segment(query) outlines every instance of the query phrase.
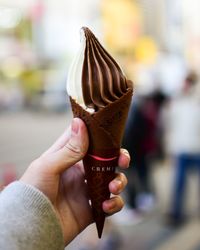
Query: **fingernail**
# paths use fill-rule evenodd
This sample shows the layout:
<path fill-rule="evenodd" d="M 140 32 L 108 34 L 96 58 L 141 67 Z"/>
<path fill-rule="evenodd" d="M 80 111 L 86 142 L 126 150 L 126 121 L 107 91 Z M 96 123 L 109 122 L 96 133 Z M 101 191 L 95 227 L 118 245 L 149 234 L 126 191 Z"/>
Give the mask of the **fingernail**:
<path fill-rule="evenodd" d="M 128 150 L 124 149 L 123 148 L 123 153 L 128 156 L 130 156 Z"/>
<path fill-rule="evenodd" d="M 79 128 L 79 124 L 77 120 L 75 119 L 73 119 L 72 122 L 71 129 L 74 134 L 78 134 Z"/>
<path fill-rule="evenodd" d="M 116 186 L 116 190 L 121 190 L 122 185 L 122 181 L 117 179 L 114 181 Z"/>
<path fill-rule="evenodd" d="M 115 203 L 112 201 L 111 201 L 107 204 L 109 209 L 113 209 L 115 207 Z"/>

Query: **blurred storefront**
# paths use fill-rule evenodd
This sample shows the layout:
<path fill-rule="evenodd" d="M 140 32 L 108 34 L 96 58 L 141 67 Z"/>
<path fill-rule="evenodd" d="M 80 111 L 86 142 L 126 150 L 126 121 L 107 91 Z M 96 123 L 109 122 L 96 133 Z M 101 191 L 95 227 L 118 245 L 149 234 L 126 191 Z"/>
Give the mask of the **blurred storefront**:
<path fill-rule="evenodd" d="M 84 1 L 79 9 L 80 1 L 61 1 L 59 5 L 54 1 L 43 1 L 37 0 L 28 2 L 22 0 L 18 1 L 0 1 L 0 96 L 0 110 L 17 110 L 26 107 L 31 107 L 37 109 L 64 110 L 66 105 L 66 96 L 65 87 L 67 75 L 67 71 L 71 60 L 79 46 L 79 30 L 84 25 L 89 25 L 99 32 L 98 24 L 99 20 L 99 14 L 98 1 Z"/>
<path fill-rule="evenodd" d="M 79 31 L 82 26 L 89 26 L 117 59 L 125 70 L 126 74 L 132 79 L 140 92 L 151 91 L 159 86 L 170 95 L 179 90 L 187 69 L 198 69 L 200 59 L 199 54 L 199 17 L 198 13 L 199 5 L 198 0 L 189 1 L 155 0 L 95 0 L 79 1 L 63 0 L 58 3 L 54 0 L 43 1 L 39 0 L 26 1 L 22 0 L 15 1 L 7 0 L 0 0 L 0 94 L 1 98 L 0 105 L 1 109 L 16 109 L 25 105 L 32 106 L 56 107 L 56 109 L 62 109 L 66 100 L 65 95 L 65 83 L 69 65 L 79 46 Z M 172 67 L 178 73 L 172 75 Z"/>

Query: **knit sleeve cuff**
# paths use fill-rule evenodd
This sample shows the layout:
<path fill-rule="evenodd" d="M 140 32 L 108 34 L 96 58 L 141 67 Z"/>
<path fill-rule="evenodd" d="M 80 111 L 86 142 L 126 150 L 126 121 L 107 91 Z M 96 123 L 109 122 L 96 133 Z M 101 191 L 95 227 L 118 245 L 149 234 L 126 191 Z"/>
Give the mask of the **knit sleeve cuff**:
<path fill-rule="evenodd" d="M 17 181 L 12 183 L 5 188 L 0 195 L 0 218 L 4 215 L 3 221 L 0 222 L 0 229 L 3 222 L 5 226 L 5 230 L 0 233 L 1 236 L 8 237 L 7 241 L 8 239 L 12 244 L 12 240 L 15 245 L 19 243 L 27 245 L 28 243 L 29 249 L 64 249 L 64 242 L 61 227 L 52 204 L 48 198 L 39 190 L 32 186 L 19 181 Z M 9 239 L 9 234 L 11 234 L 13 238 Z M 6 233 L 6 228 L 11 231 Z M 27 249 L 22 247 L 18 249 Z"/>

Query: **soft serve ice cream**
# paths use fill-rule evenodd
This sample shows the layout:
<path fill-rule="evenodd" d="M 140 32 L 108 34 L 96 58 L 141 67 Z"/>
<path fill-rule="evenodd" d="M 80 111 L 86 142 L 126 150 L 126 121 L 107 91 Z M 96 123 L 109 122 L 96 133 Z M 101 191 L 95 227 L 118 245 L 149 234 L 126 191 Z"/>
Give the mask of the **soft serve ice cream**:
<path fill-rule="evenodd" d="M 89 195 L 91 201 L 94 220 L 96 222 L 99 239 L 103 230 L 105 218 L 105 214 L 102 209 L 102 202 L 110 198 L 110 194 L 108 186 L 110 182 L 115 176 L 115 169 L 118 163 L 118 159 L 121 143 L 132 95 L 133 90 L 131 81 L 127 80 L 120 67 L 116 62 L 102 46 L 95 36 L 89 29 L 84 27 L 81 31 L 81 44 L 80 49 L 70 68 L 68 75 L 67 90 L 70 100 L 74 117 L 79 117 L 84 121 L 87 127 L 89 136 L 89 148 L 87 153 L 83 160 Z"/>
<path fill-rule="evenodd" d="M 72 64 L 68 73 L 67 90 L 68 95 L 72 97 L 78 103 L 89 112 L 95 112 L 103 108 L 107 105 L 113 102 L 121 97 L 127 90 L 129 86 L 127 81 L 122 71 L 119 66 L 113 58 L 106 51 L 102 46 L 97 39 L 93 34 L 88 28 L 85 27 L 81 29 L 81 45 L 79 51 Z"/>

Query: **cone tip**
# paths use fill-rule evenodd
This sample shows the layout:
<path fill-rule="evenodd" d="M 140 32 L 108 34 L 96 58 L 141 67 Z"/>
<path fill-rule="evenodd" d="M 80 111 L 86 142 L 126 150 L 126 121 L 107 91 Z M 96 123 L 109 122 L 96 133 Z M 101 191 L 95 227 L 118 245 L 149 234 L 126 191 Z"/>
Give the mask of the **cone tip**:
<path fill-rule="evenodd" d="M 105 216 L 103 219 L 96 221 L 96 224 L 98 235 L 99 240 L 101 238 L 104 226 Z"/>

